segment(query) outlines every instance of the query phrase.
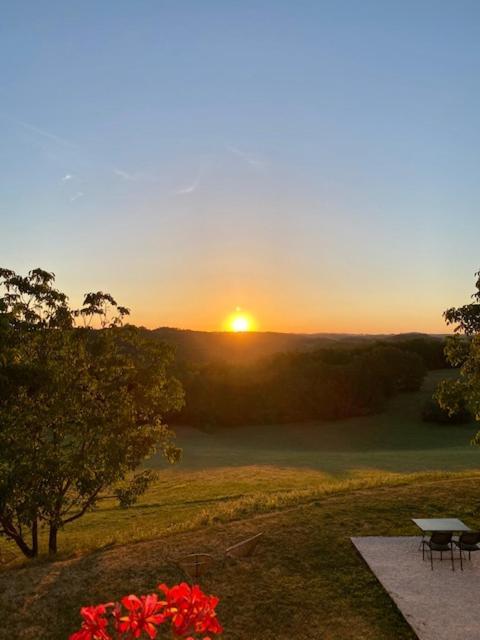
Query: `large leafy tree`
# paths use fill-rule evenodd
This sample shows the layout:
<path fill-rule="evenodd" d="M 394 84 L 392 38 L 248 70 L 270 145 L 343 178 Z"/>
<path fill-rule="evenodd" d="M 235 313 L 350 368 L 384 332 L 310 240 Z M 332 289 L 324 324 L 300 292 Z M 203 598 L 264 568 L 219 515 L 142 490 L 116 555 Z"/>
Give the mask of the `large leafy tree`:
<path fill-rule="evenodd" d="M 448 337 L 446 345 L 446 357 L 453 366 L 461 368 L 457 379 L 442 381 L 436 393 L 436 397 L 441 407 L 445 409 L 452 416 L 466 409 L 474 416 L 476 420 L 480 422 L 480 271 L 475 274 L 476 278 L 476 290 L 472 295 L 472 302 L 461 307 L 448 309 L 443 313 L 447 324 L 454 325 L 455 336 Z M 480 445 L 480 432 L 474 437 L 474 444 Z"/>
<path fill-rule="evenodd" d="M 27 557 L 37 556 L 39 549 L 39 528 L 47 527 L 49 553 L 57 552 L 57 531 L 95 507 L 105 491 L 115 491 L 124 504 L 148 486 L 149 472 L 134 473 L 144 459 L 160 449 L 171 462 L 178 459 L 179 451 L 173 444 L 173 435 L 162 421 L 162 416 L 181 407 L 183 399 L 182 388 L 169 372 L 173 357 L 169 346 L 148 339 L 139 329 L 121 324 L 129 309 L 118 306 L 113 297 L 101 292 L 87 294 L 80 310 L 71 309 L 66 296 L 55 288 L 54 274 L 37 269 L 23 277 L 3 268 L 0 277 L 3 294 L 0 298 L 0 533 L 13 540 Z"/>

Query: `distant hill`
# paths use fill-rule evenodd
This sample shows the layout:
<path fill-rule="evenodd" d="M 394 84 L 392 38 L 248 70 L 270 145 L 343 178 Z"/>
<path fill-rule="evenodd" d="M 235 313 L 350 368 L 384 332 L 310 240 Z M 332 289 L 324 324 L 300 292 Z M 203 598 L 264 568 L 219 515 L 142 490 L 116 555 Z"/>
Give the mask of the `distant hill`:
<path fill-rule="evenodd" d="M 423 338 L 431 338 L 442 339 L 444 336 L 434 336 L 418 333 L 411 333 L 392 335 L 337 334 L 333 333 L 299 334 L 293 333 L 259 332 L 234 333 L 230 332 L 211 332 L 188 330 L 183 330 L 167 327 L 163 327 L 150 331 L 155 336 L 176 347 L 177 360 L 198 363 L 214 362 L 218 361 L 241 364 L 246 364 L 279 352 L 294 351 L 305 351 L 314 349 L 335 347 L 340 348 L 349 348 L 361 346 L 369 342 L 376 341 L 401 342 Z"/>

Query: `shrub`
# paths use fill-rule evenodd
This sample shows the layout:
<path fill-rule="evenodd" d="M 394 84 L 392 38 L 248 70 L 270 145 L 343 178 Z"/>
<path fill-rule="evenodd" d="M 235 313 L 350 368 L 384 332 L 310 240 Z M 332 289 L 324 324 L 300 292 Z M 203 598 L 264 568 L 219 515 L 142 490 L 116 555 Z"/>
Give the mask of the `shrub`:
<path fill-rule="evenodd" d="M 472 416 L 465 407 L 452 414 L 440 406 L 436 400 L 433 399 L 426 402 L 422 410 L 422 420 L 425 422 L 432 422 L 440 424 L 462 424 L 470 422 L 472 420 Z"/>

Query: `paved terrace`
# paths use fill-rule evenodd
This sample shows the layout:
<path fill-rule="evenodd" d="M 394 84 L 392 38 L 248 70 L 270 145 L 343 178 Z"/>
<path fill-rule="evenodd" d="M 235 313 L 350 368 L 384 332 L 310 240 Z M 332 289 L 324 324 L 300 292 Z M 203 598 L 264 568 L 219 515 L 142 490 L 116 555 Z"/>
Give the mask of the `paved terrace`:
<path fill-rule="evenodd" d="M 423 563 L 419 547 L 420 537 L 354 537 L 352 542 L 370 568 L 397 606 L 420 640 L 480 640 L 480 552 L 473 553 L 471 562 L 464 559 L 464 572 L 460 571 L 460 564 L 457 551 L 455 555 L 455 571 L 452 572 L 449 554 L 444 554 L 444 561 L 440 563 L 439 554 L 434 554 L 434 568 L 432 572 L 427 554 Z"/>

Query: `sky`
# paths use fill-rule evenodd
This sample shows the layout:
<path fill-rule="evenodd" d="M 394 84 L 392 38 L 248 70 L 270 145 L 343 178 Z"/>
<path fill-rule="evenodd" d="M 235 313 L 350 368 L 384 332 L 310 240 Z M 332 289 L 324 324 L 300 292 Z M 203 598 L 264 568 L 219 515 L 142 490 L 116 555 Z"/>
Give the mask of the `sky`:
<path fill-rule="evenodd" d="M 0 265 L 23 273 L 37 266 L 56 273 L 58 286 L 77 304 L 85 291 L 106 290 L 132 310 L 132 321 L 149 327 L 166 326 L 206 330 L 222 329 L 226 317 L 239 306 L 253 316 L 260 331 L 387 333 L 409 331 L 444 332 L 443 309 L 468 302 L 480 264 L 480 3 L 476 1 L 304 0 L 132 0 L 65 2 L 3 1 L 0 24 Z"/>

